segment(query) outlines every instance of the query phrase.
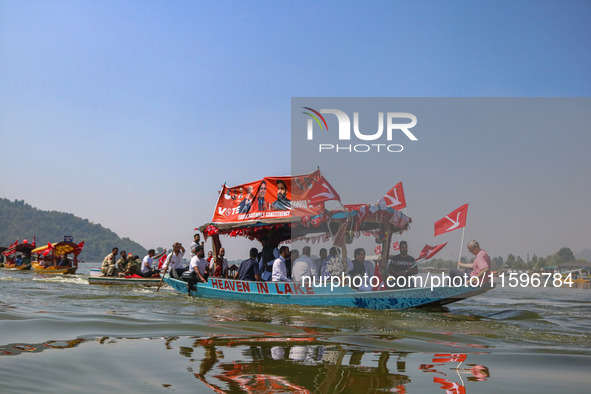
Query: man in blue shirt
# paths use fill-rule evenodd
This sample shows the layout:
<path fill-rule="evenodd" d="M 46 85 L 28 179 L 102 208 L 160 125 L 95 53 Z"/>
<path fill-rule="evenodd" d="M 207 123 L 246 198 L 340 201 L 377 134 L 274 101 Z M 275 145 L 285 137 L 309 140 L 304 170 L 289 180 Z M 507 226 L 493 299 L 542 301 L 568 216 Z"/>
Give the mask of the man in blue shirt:
<path fill-rule="evenodd" d="M 255 248 L 251 248 L 249 254 L 250 258 L 242 262 L 237 273 L 234 278 L 235 279 L 250 281 L 261 281 L 259 270 L 259 263 L 255 260 L 258 254 L 258 250 Z"/>

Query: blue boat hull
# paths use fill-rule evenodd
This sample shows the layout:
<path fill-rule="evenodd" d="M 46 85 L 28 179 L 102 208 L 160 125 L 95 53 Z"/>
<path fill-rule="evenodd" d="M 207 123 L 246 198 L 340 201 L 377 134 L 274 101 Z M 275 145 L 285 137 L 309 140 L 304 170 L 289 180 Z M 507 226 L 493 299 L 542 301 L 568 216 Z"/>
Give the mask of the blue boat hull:
<path fill-rule="evenodd" d="M 198 283 L 195 290 L 190 291 L 191 296 L 204 298 L 275 304 L 283 304 L 309 306 L 336 306 L 357 307 L 373 309 L 404 309 L 436 305 L 442 305 L 468 298 L 485 292 L 493 288 L 487 285 L 475 288 L 468 286 L 454 287 L 416 288 L 363 292 L 359 292 L 348 287 L 339 287 L 332 290 L 328 287 L 305 287 L 296 282 L 256 282 L 217 278 L 209 278 L 208 283 Z M 189 294 L 186 282 L 171 278 L 167 275 L 163 280 L 174 289 L 183 294 Z"/>

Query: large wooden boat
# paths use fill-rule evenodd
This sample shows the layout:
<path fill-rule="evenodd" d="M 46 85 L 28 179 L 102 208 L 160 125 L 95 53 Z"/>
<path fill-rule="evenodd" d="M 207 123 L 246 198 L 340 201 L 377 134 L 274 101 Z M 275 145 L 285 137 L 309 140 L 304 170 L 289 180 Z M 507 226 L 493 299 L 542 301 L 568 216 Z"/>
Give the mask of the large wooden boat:
<path fill-rule="evenodd" d="M 78 262 L 77 257 L 81 252 L 84 245 L 84 241 L 79 244 L 67 241 L 63 241 L 49 244 L 33 249 L 31 254 L 36 255 L 36 259 L 32 263 L 32 270 L 37 273 L 56 274 L 75 274 L 78 267 Z M 68 254 L 72 254 L 73 258 L 70 265 L 59 265 L 59 263 L 54 263 L 54 259 L 56 260 L 65 254 L 67 256 Z"/>
<path fill-rule="evenodd" d="M 372 309 L 403 309 L 420 307 L 444 305 L 481 294 L 491 289 L 489 285 L 485 284 L 481 287 L 460 286 L 436 287 L 432 289 L 428 287 L 360 292 L 348 287 L 337 287 L 333 289 L 326 287 L 303 287 L 301 283 L 291 282 L 258 282 L 234 280 L 221 278 L 209 278 L 208 282 L 196 284 L 195 290 L 188 291 L 187 283 L 167 276 L 163 280 L 178 292 L 204 298 L 275 304 L 287 304 L 305 306 L 333 306 L 358 307 Z"/>
<path fill-rule="evenodd" d="M 205 238 L 212 238 L 214 257 L 221 246 L 220 235 L 243 236 L 253 240 L 262 240 L 273 248 L 281 244 L 329 242 L 341 249 L 331 260 L 330 277 L 348 275 L 347 245 L 353 243 L 353 238 L 362 234 L 373 237 L 381 250 L 380 260 L 382 264 L 375 264 L 375 277 L 381 281 L 387 276 L 386 269 L 393 234 L 407 231 L 412 218 L 383 204 L 360 204 L 342 205 L 338 210 L 327 210 L 324 203 L 330 200 L 340 200 L 339 195 L 318 170 L 310 174 L 290 177 L 269 178 L 229 188 L 224 185 L 220 194 L 212 221 L 199 227 Z M 330 281 L 323 286 L 308 284 L 307 288 L 298 282 L 254 282 L 210 277 L 206 283 L 197 283 L 191 290 L 187 283 L 165 275 L 163 280 L 178 292 L 198 297 L 275 304 L 289 304 L 305 306 L 335 306 L 358 307 L 373 309 L 402 309 L 447 304 L 483 293 L 493 288 L 486 284 L 479 287 L 463 286 L 442 286 L 395 289 L 385 289 L 381 283 L 368 291 L 360 291 L 348 286 L 332 287 Z M 267 201 L 269 194 L 277 196 L 275 202 Z M 249 192 L 247 196 L 241 201 L 243 191 Z"/>
<path fill-rule="evenodd" d="M 161 278 L 121 278 L 117 277 L 95 276 L 89 276 L 88 279 L 89 284 L 100 285 L 110 285 L 145 286 L 157 286 L 161 282 Z"/>
<path fill-rule="evenodd" d="M 31 251 L 35 248 L 35 244 L 30 244 L 25 241 L 19 244 L 17 240 L 17 242 L 4 250 L 2 253 L 4 255 L 5 259 L 3 266 L 4 269 L 11 270 L 31 270 Z M 22 255 L 22 261 L 23 262 L 19 263 L 18 255 Z"/>

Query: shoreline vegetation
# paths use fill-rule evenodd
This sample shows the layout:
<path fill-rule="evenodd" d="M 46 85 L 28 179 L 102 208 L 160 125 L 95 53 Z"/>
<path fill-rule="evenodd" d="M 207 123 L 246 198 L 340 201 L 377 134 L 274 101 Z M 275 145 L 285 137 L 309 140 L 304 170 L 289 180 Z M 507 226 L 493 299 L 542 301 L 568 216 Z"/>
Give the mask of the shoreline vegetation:
<path fill-rule="evenodd" d="M 31 244 L 35 238 L 37 246 L 64 240 L 65 235 L 73 236 L 76 243 L 85 240 L 85 246 L 79 258 L 88 261 L 101 261 L 114 245 L 118 246 L 120 250 L 126 250 L 142 256 L 147 254 L 147 249 L 138 243 L 126 237 L 121 237 L 111 230 L 91 221 L 77 217 L 73 214 L 55 211 L 43 211 L 29 205 L 23 200 L 17 200 L 11 201 L 5 198 L 0 198 L 0 246 L 7 246 L 14 243 L 17 238 L 21 242 L 26 239 Z"/>

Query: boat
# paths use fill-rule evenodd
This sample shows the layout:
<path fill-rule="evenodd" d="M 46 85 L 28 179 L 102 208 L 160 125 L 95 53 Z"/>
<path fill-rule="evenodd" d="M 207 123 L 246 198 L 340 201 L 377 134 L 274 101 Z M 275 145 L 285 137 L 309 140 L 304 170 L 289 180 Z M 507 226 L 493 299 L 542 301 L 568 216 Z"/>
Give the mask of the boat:
<path fill-rule="evenodd" d="M 385 263 L 388 258 L 393 234 L 407 231 L 412 220 L 401 212 L 381 204 L 359 204 L 341 205 L 339 209 L 327 210 L 324 203 L 331 200 L 340 200 L 339 195 L 318 170 L 309 174 L 291 177 L 268 178 L 230 188 L 223 186 L 211 221 L 199 227 L 205 239 L 211 238 L 215 256 L 221 246 L 220 235 L 243 236 L 253 240 L 269 239 L 275 244 L 299 242 L 329 242 L 341 248 L 340 261 L 343 265 L 342 272 L 343 282 L 347 271 L 347 244 L 351 244 L 355 236 L 365 235 L 374 237 L 381 249 L 380 260 L 385 264 L 376 265 L 376 275 L 381 279 L 386 271 Z M 163 280 L 177 292 L 197 297 L 274 304 L 285 304 L 307 306 L 326 306 L 357 307 L 373 309 L 402 309 L 440 305 L 444 305 L 483 293 L 494 287 L 482 283 L 476 287 L 467 285 L 387 289 L 381 282 L 370 291 L 359 291 L 347 285 L 331 286 L 331 281 L 323 286 L 315 283 L 246 281 L 210 276 L 207 282 L 192 285 L 164 274 Z M 290 185 L 289 190 L 281 197 L 291 205 L 283 206 L 267 201 L 266 193 L 278 193 L 279 183 L 285 188 Z M 242 201 L 234 196 L 241 195 L 245 190 L 250 194 Z M 263 183 L 266 189 L 262 194 L 264 201 L 259 201 Z M 280 209 L 264 209 L 274 205 Z M 251 203 L 242 204 L 250 197 Z M 242 210 L 247 204 L 250 209 Z"/>
<path fill-rule="evenodd" d="M 9 270 L 31 270 L 31 251 L 35 248 L 35 244 L 30 244 L 25 240 L 19 244 L 17 239 L 14 244 L 10 245 L 7 249 L 2 252 L 5 258 L 3 268 Z M 24 256 L 21 263 L 19 263 L 18 258 L 20 256 Z"/>
<path fill-rule="evenodd" d="M 210 277 L 206 283 L 197 283 L 194 290 L 188 291 L 187 282 L 175 279 L 166 275 L 163 280 L 174 289 L 180 293 L 203 298 L 274 304 L 286 304 L 304 306 L 318 306 L 329 307 L 333 306 L 350 307 L 358 307 L 372 309 L 404 309 L 420 307 L 441 306 L 481 294 L 493 288 L 485 284 L 481 287 L 462 286 L 436 287 L 432 289 L 427 287 L 361 292 L 346 286 L 333 288 L 323 287 L 303 286 L 301 282 L 259 282 Z"/>
<path fill-rule="evenodd" d="M 78 262 L 77 257 L 81 252 L 84 245 L 84 240 L 79 244 L 69 241 L 62 241 L 60 242 L 52 243 L 36 248 L 32 252 L 32 254 L 36 254 L 36 259 L 32 263 L 32 270 L 37 273 L 56 274 L 75 274 L 78 267 Z M 71 265 L 67 266 L 53 265 L 44 265 L 41 261 L 43 260 L 48 262 L 65 254 L 72 254 L 73 256 Z"/>
<path fill-rule="evenodd" d="M 158 286 L 161 281 L 161 278 L 122 278 L 118 277 L 96 276 L 88 276 L 88 284 L 101 285 L 130 285 L 134 286 L 138 285 L 145 286 Z"/>

